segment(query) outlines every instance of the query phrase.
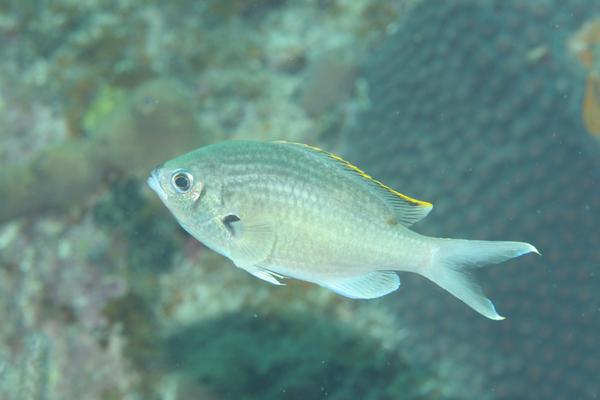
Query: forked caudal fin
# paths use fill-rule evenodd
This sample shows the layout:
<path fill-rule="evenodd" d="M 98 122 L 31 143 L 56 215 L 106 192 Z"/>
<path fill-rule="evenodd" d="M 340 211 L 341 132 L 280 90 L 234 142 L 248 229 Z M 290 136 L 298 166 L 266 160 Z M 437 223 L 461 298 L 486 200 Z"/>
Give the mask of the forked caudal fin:
<path fill-rule="evenodd" d="M 431 265 L 418 271 L 423 275 L 458 298 L 476 311 L 488 318 L 496 320 L 505 319 L 496 312 L 494 305 L 484 294 L 481 288 L 475 281 L 470 270 L 490 264 L 496 264 L 532 252 L 539 254 L 536 248 L 530 244 L 522 242 L 465 240 L 457 239 L 438 239 L 433 243 L 437 250 L 434 254 Z"/>

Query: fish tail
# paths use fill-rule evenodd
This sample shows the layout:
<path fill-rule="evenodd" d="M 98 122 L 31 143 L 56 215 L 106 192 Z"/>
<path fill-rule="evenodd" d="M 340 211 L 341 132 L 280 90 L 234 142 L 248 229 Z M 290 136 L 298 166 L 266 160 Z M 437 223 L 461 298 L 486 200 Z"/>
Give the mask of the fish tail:
<path fill-rule="evenodd" d="M 533 245 L 522 242 L 498 241 L 487 241 L 452 239 L 434 239 L 434 253 L 431 264 L 418 271 L 421 274 L 452 294 L 485 317 L 495 320 L 505 319 L 496 310 L 493 303 L 484 295 L 483 291 L 471 275 L 471 270 L 491 264 L 496 264 L 532 252 L 540 254 Z"/>

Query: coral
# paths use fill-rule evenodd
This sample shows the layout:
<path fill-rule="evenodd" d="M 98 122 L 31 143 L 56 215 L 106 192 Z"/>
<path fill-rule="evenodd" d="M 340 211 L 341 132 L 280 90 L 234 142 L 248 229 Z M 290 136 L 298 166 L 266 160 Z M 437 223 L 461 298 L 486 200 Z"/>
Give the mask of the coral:
<path fill-rule="evenodd" d="M 0 359 L 0 393 L 3 399 L 12 400 L 46 400 L 48 396 L 49 362 L 48 358 L 50 349 L 49 340 L 43 333 L 39 332 L 26 334 L 21 345 L 23 348 L 20 359 L 13 363 Z"/>
<path fill-rule="evenodd" d="M 599 395 L 596 349 L 600 327 L 598 308 L 600 301 L 596 266 L 600 264 L 598 218 L 600 199 L 598 188 L 600 165 L 597 144 L 584 130 L 580 119 L 583 81 L 574 60 L 566 53 L 565 42 L 590 15 L 600 11 L 599 4 L 576 0 L 562 2 L 462 1 L 448 2 L 419 2 L 398 26 L 398 30 L 367 58 L 364 70 L 369 89 L 370 109 L 358 116 L 357 125 L 342 135 L 342 153 L 370 174 L 404 192 L 434 202 L 434 211 L 414 229 L 435 236 L 532 241 L 541 251 L 543 258 L 530 257 L 481 272 L 481 281 L 507 321 L 495 324 L 482 320 L 430 284 L 412 276 L 403 277 L 403 295 L 393 307 L 419 329 L 421 338 L 413 340 L 417 354 L 433 363 L 442 351 L 462 360 L 461 365 L 471 366 L 479 377 L 482 373 L 498 398 L 588 398 Z M 471 387 L 473 376 L 456 377 L 463 387 Z"/>
<path fill-rule="evenodd" d="M 177 155 L 215 140 L 215 138 L 200 132 L 194 115 L 194 103 L 184 86 L 176 80 L 163 78 L 146 82 L 130 94 L 125 103 L 115 108 L 110 118 L 106 118 L 90 136 L 95 146 L 103 152 L 96 157 L 103 158 L 106 163 L 105 167 L 112 167 L 125 174 L 146 177 L 151 168 Z"/>
<path fill-rule="evenodd" d="M 203 143 L 203 137 L 199 134 L 190 102 L 184 90 L 174 81 L 162 79 L 145 83 L 119 104 L 98 126 L 88 137 L 68 140 L 44 150 L 28 163 L 7 166 L 0 171 L 0 192 L 6 193 L 0 215 L 0 222 L 28 214 L 42 211 L 63 210 L 87 198 L 99 188 L 103 182 L 117 175 L 136 176 L 145 176 L 152 167 L 165 160 Z"/>
<path fill-rule="evenodd" d="M 310 63 L 310 67 L 306 73 L 306 81 L 302 88 L 299 101 L 302 108 L 311 116 L 317 116 L 331 111 L 334 106 L 348 99 L 353 91 L 355 80 L 358 74 L 358 65 L 359 55 L 356 50 L 346 49 L 333 49 L 317 56 L 315 60 Z"/>
<path fill-rule="evenodd" d="M 57 142 L 64 140 L 68 137 L 67 125 L 64 115 L 55 109 L 51 105 L 45 104 L 37 99 L 25 99 L 13 93 L 12 83 L 3 82 L 0 77 L 0 124 L 3 128 L 0 144 L 0 164 L 23 164 L 29 162 L 41 151 Z"/>
<path fill-rule="evenodd" d="M 384 349 L 381 343 L 364 332 L 354 330 L 352 326 L 307 314 L 292 313 L 276 314 L 263 313 L 259 316 L 246 312 L 238 312 L 203 321 L 178 332 L 167 339 L 168 356 L 171 363 L 190 379 L 200 381 L 223 399 L 315 399 L 325 397 L 329 399 L 397 399 L 400 394 L 405 399 L 431 399 L 437 397 L 429 392 L 424 384 L 428 380 L 424 371 L 412 368 L 397 350 Z"/>
<path fill-rule="evenodd" d="M 19 374 L 19 381 L 16 398 L 27 400 L 43 400 L 47 398 L 49 367 L 49 347 L 48 338 L 43 334 L 39 333 L 30 335 L 24 343 L 26 350 L 24 353 L 25 357 L 22 361 L 21 370 Z"/>
<path fill-rule="evenodd" d="M 107 238 L 87 218 L 74 225 L 64 221 L 46 219 L 35 224 L 10 224 L 3 228 L 0 237 L 0 317 L 3 322 L 0 326 L 0 353 L 7 364 L 0 378 L 0 396 L 9 400 L 25 398 L 48 399 L 102 398 L 100 394 L 109 391 L 127 392 L 133 387 L 134 375 L 123 361 L 119 332 L 109 325 L 101 310 L 114 299 L 121 297 L 128 288 L 118 274 L 119 266 L 112 266 L 100 261 L 95 255 L 106 250 Z"/>

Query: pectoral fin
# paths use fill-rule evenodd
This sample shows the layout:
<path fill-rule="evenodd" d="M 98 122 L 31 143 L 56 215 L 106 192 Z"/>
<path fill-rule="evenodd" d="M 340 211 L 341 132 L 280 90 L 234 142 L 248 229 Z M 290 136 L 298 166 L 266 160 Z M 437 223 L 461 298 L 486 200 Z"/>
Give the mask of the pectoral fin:
<path fill-rule="evenodd" d="M 370 299 L 383 296 L 398 289 L 400 285 L 400 280 L 397 274 L 392 271 L 374 271 L 366 274 L 354 277 L 340 278 L 317 283 L 343 296 L 356 299 Z"/>
<path fill-rule="evenodd" d="M 270 224 L 257 220 L 242 218 L 235 216 L 229 215 L 223 219 L 223 222 L 232 235 L 232 241 L 230 247 L 230 255 L 233 262 L 239 267 L 245 269 L 254 274 L 251 269 L 267 259 L 271 252 L 275 241 L 275 234 Z M 265 278 L 256 275 L 262 279 Z"/>

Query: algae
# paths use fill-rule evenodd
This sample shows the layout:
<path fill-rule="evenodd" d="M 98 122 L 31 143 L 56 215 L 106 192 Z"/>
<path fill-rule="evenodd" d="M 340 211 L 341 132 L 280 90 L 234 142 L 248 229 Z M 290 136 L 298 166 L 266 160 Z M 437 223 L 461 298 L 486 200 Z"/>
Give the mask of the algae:
<path fill-rule="evenodd" d="M 97 128 L 105 119 L 110 117 L 110 113 L 114 111 L 123 102 L 126 97 L 126 91 L 120 88 L 107 85 L 100 88 L 94 99 L 83 116 L 82 126 L 85 131 L 92 132 L 96 130 Z"/>

